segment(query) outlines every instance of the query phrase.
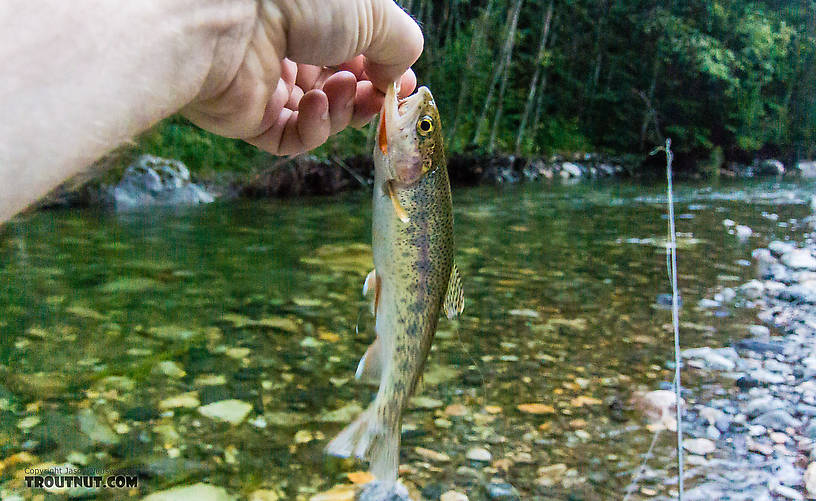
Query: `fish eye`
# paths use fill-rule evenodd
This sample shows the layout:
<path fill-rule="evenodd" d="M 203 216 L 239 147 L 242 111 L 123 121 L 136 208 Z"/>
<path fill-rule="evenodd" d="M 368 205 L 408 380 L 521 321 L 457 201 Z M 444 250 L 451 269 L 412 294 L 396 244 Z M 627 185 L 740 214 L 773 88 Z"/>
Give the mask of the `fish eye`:
<path fill-rule="evenodd" d="M 433 129 L 433 119 L 429 116 L 423 116 L 417 123 L 417 129 L 420 134 L 424 136 L 431 132 Z"/>

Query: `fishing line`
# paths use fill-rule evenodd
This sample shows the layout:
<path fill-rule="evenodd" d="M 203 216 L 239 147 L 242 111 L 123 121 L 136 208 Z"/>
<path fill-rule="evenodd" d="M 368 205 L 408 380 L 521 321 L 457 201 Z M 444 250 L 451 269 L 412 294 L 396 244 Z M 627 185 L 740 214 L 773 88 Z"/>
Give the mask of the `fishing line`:
<path fill-rule="evenodd" d="M 679 335 L 679 297 L 677 281 L 677 252 L 673 194 L 672 166 L 673 154 L 671 150 L 671 139 L 667 137 L 665 147 L 656 148 L 651 154 L 656 153 L 661 150 L 665 152 L 666 158 L 667 188 L 667 196 L 669 232 L 670 244 L 667 248 L 667 259 L 670 258 L 670 265 L 672 292 L 672 318 L 674 342 L 675 383 L 674 381 L 676 414 L 678 473 L 678 499 L 682 501 L 684 490 L 684 464 L 681 401 L 681 359 Z"/>
<path fill-rule="evenodd" d="M 630 484 L 626 487 L 623 501 L 627 501 L 635 491 L 637 487 L 641 477 L 645 470 L 648 460 L 652 457 L 654 448 L 660 435 L 662 429 L 658 429 L 654 434 L 650 445 L 645 455 L 642 463 L 631 480 Z"/>
<path fill-rule="evenodd" d="M 649 155 L 654 155 L 661 151 L 665 152 L 666 158 L 667 188 L 668 223 L 669 242 L 666 246 L 667 275 L 671 282 L 672 290 L 672 319 L 674 342 L 674 357 L 675 371 L 673 384 L 675 395 L 678 471 L 678 500 L 682 501 L 684 493 L 684 464 L 681 401 L 681 359 L 679 333 L 679 295 L 677 281 L 676 231 L 675 224 L 672 173 L 673 154 L 671 150 L 671 139 L 667 137 L 665 145 L 654 149 Z M 642 463 L 625 491 L 624 501 L 628 500 L 636 487 L 657 442 L 661 430 L 656 430 L 651 443 Z"/>
<path fill-rule="evenodd" d="M 484 409 L 487 405 L 488 401 L 487 386 L 487 382 L 485 374 L 480 365 L 464 343 L 459 332 L 459 320 L 457 320 L 455 330 L 460 349 L 466 354 L 467 358 L 469 358 L 479 375 L 481 380 L 481 388 L 482 408 Z M 503 441 L 499 445 L 502 457 L 506 456 L 506 449 Z M 506 414 L 502 413 L 503 417 L 504 430 L 505 432 L 508 426 Z"/>

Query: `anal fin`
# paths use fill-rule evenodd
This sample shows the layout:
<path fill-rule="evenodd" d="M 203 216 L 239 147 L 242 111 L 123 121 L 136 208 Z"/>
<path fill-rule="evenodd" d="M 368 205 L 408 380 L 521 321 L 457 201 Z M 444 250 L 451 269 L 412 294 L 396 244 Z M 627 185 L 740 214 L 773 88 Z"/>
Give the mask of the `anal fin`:
<path fill-rule="evenodd" d="M 455 262 L 452 267 L 446 296 L 443 304 L 443 308 L 447 318 L 452 319 L 462 313 L 464 306 L 464 296 L 461 278 Z"/>

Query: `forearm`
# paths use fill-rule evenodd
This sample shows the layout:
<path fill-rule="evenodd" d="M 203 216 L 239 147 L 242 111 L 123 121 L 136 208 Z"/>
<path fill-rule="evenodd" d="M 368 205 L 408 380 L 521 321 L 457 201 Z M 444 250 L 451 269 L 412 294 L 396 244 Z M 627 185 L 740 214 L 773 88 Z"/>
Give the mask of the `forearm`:
<path fill-rule="evenodd" d="M 108 151 L 187 104 L 200 92 L 205 81 L 224 81 L 208 75 L 216 58 L 239 53 L 234 46 L 247 43 L 256 8 L 255 0 L 140 0 L 133 2 L 119 2 L 111 0 L 85 0 L 74 2 L 59 0 L 7 0 L 0 3 L 0 197 L 0 222 L 5 220 Z M 220 71 L 231 71 L 231 64 L 218 64 Z"/>

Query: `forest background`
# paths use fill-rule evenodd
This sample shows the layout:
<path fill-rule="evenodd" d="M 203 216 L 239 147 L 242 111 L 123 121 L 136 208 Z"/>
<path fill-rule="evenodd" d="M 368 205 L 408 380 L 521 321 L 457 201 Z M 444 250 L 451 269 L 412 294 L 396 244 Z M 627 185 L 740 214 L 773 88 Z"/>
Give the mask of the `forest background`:
<path fill-rule="evenodd" d="M 813 158 L 816 153 L 816 1 L 677 0 L 673 1 L 605 0 L 403 0 L 399 3 L 420 22 L 425 36 L 425 52 L 414 68 L 420 84 L 432 89 L 443 119 L 449 152 L 476 155 L 512 155 L 530 158 L 584 152 L 645 157 L 649 150 L 670 136 L 682 170 L 718 169 L 727 161 L 747 163 L 764 158 L 781 158 L 787 163 Z M 176 115 L 144 134 L 119 160 L 124 162 L 142 153 L 180 159 L 196 173 L 256 171 L 274 164 L 278 159 L 240 141 L 222 138 L 203 131 Z M 369 154 L 373 138 L 372 127 L 342 132 L 312 154 L 323 160 Z"/>

